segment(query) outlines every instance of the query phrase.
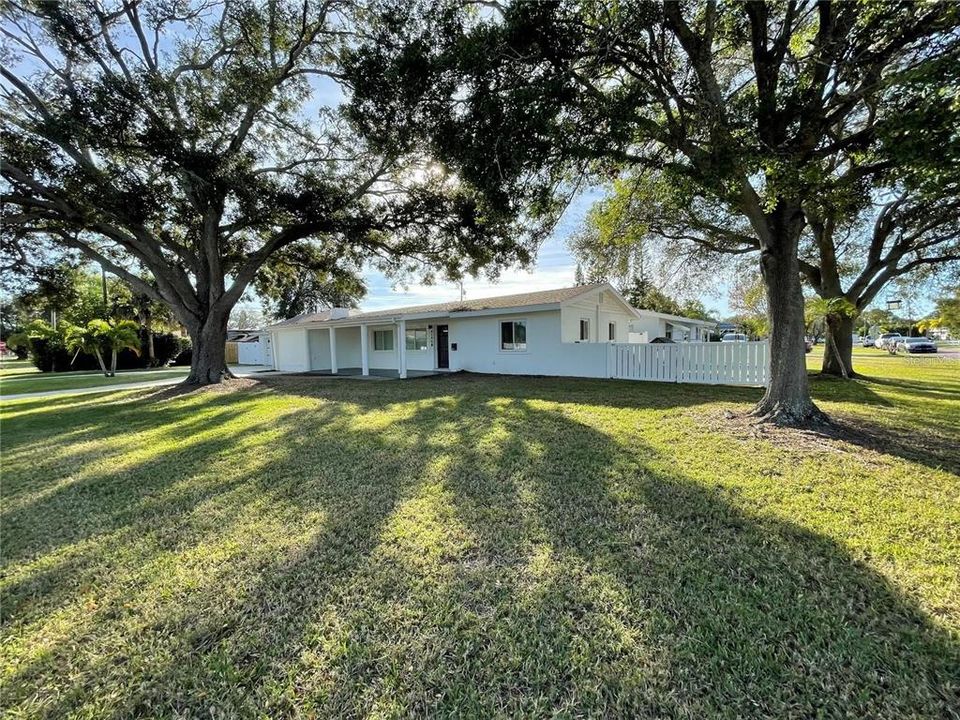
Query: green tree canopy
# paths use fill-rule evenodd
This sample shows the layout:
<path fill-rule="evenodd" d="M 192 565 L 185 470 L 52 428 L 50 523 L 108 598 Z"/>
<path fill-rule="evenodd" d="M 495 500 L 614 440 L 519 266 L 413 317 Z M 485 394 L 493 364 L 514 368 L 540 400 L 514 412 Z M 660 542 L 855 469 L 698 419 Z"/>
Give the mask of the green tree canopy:
<path fill-rule="evenodd" d="M 471 183 L 431 164 L 428 151 L 409 130 L 416 118 L 387 114 L 371 117 L 345 112 L 342 103 L 371 79 L 346 62 L 347 50 L 356 43 L 355 20 L 371 8 L 348 0 L 203 1 L 127 0 L 70 0 L 59 3 L 6 3 L 3 9 L 4 61 L 0 76 L 4 107 L 0 140 L 4 247 L 25 248 L 41 236 L 85 254 L 152 299 L 165 302 L 191 335 L 194 351 L 189 382 L 218 382 L 224 371 L 224 337 L 230 310 L 276 252 L 308 242 L 328 266 L 348 272 L 369 261 L 397 271 L 429 265 L 452 277 L 530 258 L 530 247 L 519 242 L 510 217 L 487 205 Z"/>
<path fill-rule="evenodd" d="M 955 336 L 960 336 L 960 287 L 954 288 L 952 296 L 948 296 L 939 298 L 936 303 L 936 315 L 940 326 L 946 328 Z"/>

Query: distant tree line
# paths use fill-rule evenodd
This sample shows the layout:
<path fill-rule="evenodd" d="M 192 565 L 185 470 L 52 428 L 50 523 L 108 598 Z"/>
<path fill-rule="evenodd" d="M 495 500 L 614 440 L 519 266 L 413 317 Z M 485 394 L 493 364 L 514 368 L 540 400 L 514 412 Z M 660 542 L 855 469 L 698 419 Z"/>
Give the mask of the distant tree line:
<path fill-rule="evenodd" d="M 56 371 L 101 369 L 106 375 L 124 369 L 162 366 L 178 360 L 189 362 L 189 342 L 166 304 L 134 291 L 124 282 L 110 275 L 93 270 L 89 264 L 61 258 L 57 263 L 38 268 L 29 281 L 25 281 L 3 302 L 2 335 L 8 346 L 23 357 L 29 357 L 41 371 Z"/>

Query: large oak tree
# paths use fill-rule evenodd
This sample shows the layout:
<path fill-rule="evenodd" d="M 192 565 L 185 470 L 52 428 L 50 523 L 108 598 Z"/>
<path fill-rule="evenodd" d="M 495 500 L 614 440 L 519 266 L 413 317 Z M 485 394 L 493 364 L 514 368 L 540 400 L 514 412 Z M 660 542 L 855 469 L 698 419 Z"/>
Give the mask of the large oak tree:
<path fill-rule="evenodd" d="M 7 248 L 41 236 L 82 252 L 147 296 L 165 302 L 190 333 L 194 346 L 190 383 L 218 382 L 225 372 L 224 341 L 229 312 L 273 255 L 297 244 L 309 243 L 312 269 L 351 277 L 368 261 L 401 268 L 426 264 L 452 276 L 529 258 L 529 249 L 517 241 L 508 217 L 488 208 L 470 184 L 430 165 L 415 135 L 399 119 L 385 127 L 373 121 L 360 124 L 344 110 L 357 86 L 368 80 L 344 65 L 348 49 L 356 43 L 355 16 L 368 10 L 348 0 L 222 0 L 67 0 L 63 2 L 9 2 L 3 8 L 2 126 L 3 230 Z"/>
<path fill-rule="evenodd" d="M 494 198 L 498 188 L 512 188 L 516 177 L 531 177 L 534 168 L 547 168 L 541 187 L 548 192 L 563 178 L 658 171 L 687 203 L 722 207 L 738 220 L 738 229 L 757 241 L 760 271 L 765 281 L 771 328 L 771 381 L 754 415 L 786 425 L 815 422 L 824 418 L 810 398 L 804 356 L 804 321 L 799 248 L 807 220 L 804 208 L 835 183 L 830 171 L 841 153 L 860 162 L 854 151 L 871 142 L 872 113 L 894 93 L 920 93 L 910 85 L 931 64 L 956 59 L 958 7 L 934 3 L 808 2 L 604 2 L 597 0 L 555 0 L 540 2 L 492 3 L 425 3 L 417 10 L 405 1 L 393 6 L 394 21 L 381 23 L 371 47 L 368 72 L 399 89 L 386 106 L 412 105 L 444 158 L 453 158 Z M 411 91 L 426 73 L 432 78 L 419 94 Z"/>

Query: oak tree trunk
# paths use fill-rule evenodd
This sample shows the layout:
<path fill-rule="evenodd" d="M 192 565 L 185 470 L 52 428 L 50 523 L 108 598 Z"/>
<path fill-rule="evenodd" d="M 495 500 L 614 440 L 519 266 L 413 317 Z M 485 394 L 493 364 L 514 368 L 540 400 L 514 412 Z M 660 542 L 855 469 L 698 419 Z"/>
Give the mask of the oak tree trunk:
<path fill-rule="evenodd" d="M 852 366 L 854 319 L 843 315 L 827 315 L 826 320 L 826 339 L 824 356 L 821 369 L 821 373 L 842 377 L 852 377 L 854 374 Z"/>
<path fill-rule="evenodd" d="M 226 330 L 229 313 L 211 312 L 201 326 L 188 328 L 193 346 L 190 373 L 185 382 L 189 384 L 207 385 L 220 383 L 225 376 L 229 375 L 225 359 Z"/>
<path fill-rule="evenodd" d="M 806 367 L 804 305 L 800 277 L 800 268 L 795 252 L 791 252 L 787 242 L 777 246 L 763 250 L 761 254 L 761 270 L 766 290 L 770 328 L 770 380 L 764 396 L 750 414 L 762 420 L 789 426 L 806 426 L 826 422 L 826 417 L 811 400 Z"/>

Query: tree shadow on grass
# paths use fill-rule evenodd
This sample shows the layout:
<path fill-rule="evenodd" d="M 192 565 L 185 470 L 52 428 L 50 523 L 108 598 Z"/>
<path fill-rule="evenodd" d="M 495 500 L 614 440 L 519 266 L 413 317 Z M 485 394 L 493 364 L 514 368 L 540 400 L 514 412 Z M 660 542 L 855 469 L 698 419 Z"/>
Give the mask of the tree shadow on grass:
<path fill-rule="evenodd" d="M 862 377 L 849 381 L 824 376 L 814 383 L 813 390 L 817 400 L 838 401 L 871 409 L 871 413 L 832 412 L 833 427 L 811 433 L 825 438 L 841 440 L 864 448 L 954 473 L 960 473 L 960 428 L 952 411 L 954 404 L 944 408 L 938 404 L 950 399 L 931 389 L 931 383 Z M 872 385 L 901 391 L 909 397 L 882 397 Z M 887 409 L 895 411 L 892 417 L 886 414 Z M 880 413 L 873 413 L 875 407 Z"/>
<path fill-rule="evenodd" d="M 431 711 L 441 716 L 473 700 L 480 714 L 526 715 L 561 708 L 585 714 L 654 717 L 763 716 L 852 714 L 863 717 L 939 716 L 957 706 L 958 647 L 885 579 L 853 560 L 841 546 L 791 523 L 747 514 L 722 492 L 651 468 L 658 454 L 637 439 L 626 448 L 595 428 L 552 411 L 532 410 L 527 403 L 514 402 L 499 413 L 508 429 L 494 454 L 468 428 L 487 425 L 474 416 L 461 429 L 467 441 L 448 477 L 459 519 L 472 530 L 477 544 L 458 562 L 442 605 L 468 609 L 473 655 L 453 686 L 445 659 L 460 655 L 459 639 L 442 638 L 431 653 L 437 663 L 407 677 L 412 701 L 444 697 Z M 390 633 L 382 633 L 383 651 L 390 646 Z M 425 685 L 421 677 L 435 678 L 436 687 Z"/>
<path fill-rule="evenodd" d="M 366 409 L 381 407 L 389 403 L 454 396 L 463 398 L 484 397 L 497 397 L 602 406 L 608 408 L 662 410 L 679 409 L 713 402 L 750 403 L 758 401 L 762 395 L 762 388 L 735 386 L 700 385 L 561 377 L 492 375 L 461 372 L 449 374 L 373 383 L 356 380 L 325 377 L 276 376 L 259 380 L 262 385 L 283 393 L 301 397 L 350 402 Z"/>
<path fill-rule="evenodd" d="M 322 397 L 325 403 L 272 421 L 280 446 L 245 474 L 225 474 L 221 484 L 178 485 L 198 474 L 204 458 L 239 447 L 241 435 L 231 436 L 218 451 L 206 443 L 167 482 L 169 506 L 136 492 L 101 520 L 157 541 L 143 545 L 142 564 L 168 562 L 172 574 L 212 553 L 214 560 L 178 585 L 126 568 L 122 579 L 101 579 L 106 597 L 81 628 L 20 669 L 4 702 L 28 702 L 24 689 L 42 686 L 52 699 L 37 715 L 62 716 L 81 709 L 103 716 L 275 715 L 512 716 L 560 715 L 657 717 L 850 715 L 863 717 L 944 716 L 957 706 L 958 646 L 895 588 L 834 542 L 789 522 L 747 512 L 732 494 L 690 480 L 632 430 L 617 438 L 606 427 L 611 410 L 594 397 L 585 409 L 572 406 L 562 386 L 544 385 L 529 400 L 471 386 L 468 391 L 373 395 L 336 390 Z M 69 568 L 57 582 L 47 578 L 41 596 L 85 581 Z M 619 397 L 614 409 L 631 409 L 636 397 Z M 141 467 L 126 477 L 131 486 L 144 479 Z M 51 611 L 41 598 L 33 622 Z M 253 462 L 263 445 L 242 452 Z"/>

